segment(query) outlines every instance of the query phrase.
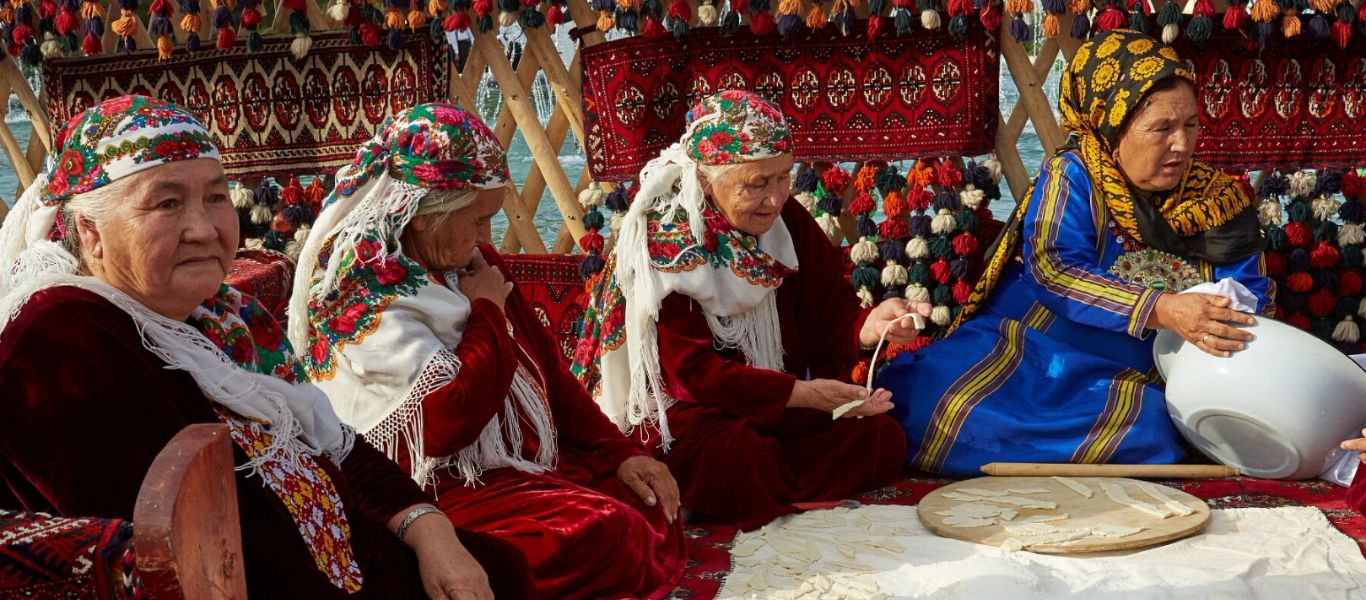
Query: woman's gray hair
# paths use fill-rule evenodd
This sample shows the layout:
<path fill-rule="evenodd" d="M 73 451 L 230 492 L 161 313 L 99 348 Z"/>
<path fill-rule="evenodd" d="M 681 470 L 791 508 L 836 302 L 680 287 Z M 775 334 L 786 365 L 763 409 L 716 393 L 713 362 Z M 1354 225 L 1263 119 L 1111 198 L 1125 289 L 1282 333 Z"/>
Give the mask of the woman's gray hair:
<path fill-rule="evenodd" d="M 710 165 L 698 165 L 698 172 L 714 185 L 722 178 L 730 173 L 739 169 L 743 163 L 736 163 L 734 164 Z"/>
<path fill-rule="evenodd" d="M 446 220 L 453 211 L 466 207 L 473 203 L 481 190 L 473 189 L 471 190 L 434 190 L 430 192 L 419 201 L 419 207 L 413 218 L 424 216 L 433 216 L 434 225 L 438 225 Z"/>
<path fill-rule="evenodd" d="M 85 220 L 97 229 L 107 223 L 109 215 L 118 199 L 129 192 L 130 183 L 138 177 L 127 177 L 94 190 L 74 195 L 63 203 L 58 212 L 65 232 L 62 243 L 64 248 L 80 261 L 84 268 L 85 262 L 81 252 L 81 242 L 78 226 L 78 221 Z"/>

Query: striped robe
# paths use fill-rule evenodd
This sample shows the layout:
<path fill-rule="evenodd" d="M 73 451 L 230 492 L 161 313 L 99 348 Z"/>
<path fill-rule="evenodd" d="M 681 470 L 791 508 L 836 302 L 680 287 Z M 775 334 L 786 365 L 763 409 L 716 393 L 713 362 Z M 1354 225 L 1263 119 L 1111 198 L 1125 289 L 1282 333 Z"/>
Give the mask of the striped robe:
<path fill-rule="evenodd" d="M 980 465 L 994 461 L 1100 463 L 1168 463 L 1183 459 L 1185 450 L 1167 413 L 1163 389 L 1152 358 L 1153 331 L 1143 328 L 1161 292 L 1121 280 L 1108 271 L 1125 252 L 1114 232 L 1104 203 L 1093 195 L 1090 179 L 1076 154 L 1067 153 L 1051 159 L 1045 166 L 1025 216 L 1021 259 L 1005 270 L 998 288 L 981 312 L 946 338 L 917 353 L 900 354 L 878 377 L 877 385 L 889 389 L 899 401 L 893 413 L 908 433 L 908 465 L 927 471 L 961 476 L 978 474 Z M 1258 312 L 1270 311 L 1273 288 L 1260 253 L 1237 263 L 1214 265 L 1200 259 L 1186 259 L 1208 282 L 1234 277 L 1258 297 Z"/>

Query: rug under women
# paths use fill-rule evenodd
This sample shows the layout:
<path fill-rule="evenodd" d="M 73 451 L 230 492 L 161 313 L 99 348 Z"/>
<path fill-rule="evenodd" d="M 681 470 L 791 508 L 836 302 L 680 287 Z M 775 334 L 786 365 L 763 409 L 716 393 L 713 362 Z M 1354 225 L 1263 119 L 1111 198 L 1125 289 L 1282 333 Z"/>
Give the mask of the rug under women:
<path fill-rule="evenodd" d="M 1190 573 L 1188 585 L 1166 583 L 1153 590 L 1160 597 L 1181 597 L 1182 590 L 1201 596 L 1196 585 L 1205 585 L 1207 590 L 1238 588 L 1236 579 L 1248 584 L 1237 593 L 1212 597 L 1246 598 L 1273 597 L 1286 576 L 1301 586 L 1315 584 L 1326 597 L 1358 597 L 1366 589 L 1344 590 L 1357 585 L 1366 586 L 1366 561 L 1361 554 L 1366 548 L 1366 519 L 1345 506 L 1346 489 L 1321 481 L 1293 482 L 1234 478 L 1213 480 L 1173 480 L 1161 482 L 1206 500 L 1216 511 L 1203 540 L 1254 548 L 1246 557 L 1230 556 L 1224 551 L 1221 566 L 1204 562 Z M 936 543 L 938 551 L 958 554 L 944 557 L 945 564 L 941 588 L 927 589 L 925 564 L 913 564 L 915 552 L 909 549 L 904 573 L 895 568 L 871 578 L 857 578 L 852 581 L 876 580 L 899 597 L 953 597 L 954 590 L 965 591 L 948 571 L 960 570 L 968 563 L 987 569 L 982 578 L 972 578 L 977 586 L 995 580 L 1003 585 L 1011 575 L 1054 573 L 1064 575 L 1069 581 L 1036 581 L 1040 589 L 1053 589 L 1046 586 L 1085 585 L 1078 580 L 1096 571 L 1075 561 L 1026 553 L 1018 558 L 985 557 L 1001 550 L 934 538 L 923 532 L 921 555 Z M 733 572 L 730 551 L 738 530 L 730 526 L 697 522 L 689 525 L 690 559 L 686 573 L 671 599 L 714 599 Z M 1112 581 L 1127 564 L 1129 578 L 1173 576 L 1170 568 L 1160 568 L 1161 561 L 1199 560 L 1201 537 L 1146 552 L 1143 560 L 1103 559 L 1115 561 L 1103 574 Z M 856 498 L 861 504 L 912 506 L 933 489 L 952 483 L 949 479 L 910 478 Z M 731 597 L 756 574 L 750 566 L 737 571 L 725 595 Z M 913 510 L 906 510 L 905 532 L 913 541 L 920 526 Z M 795 591 L 775 588 L 756 597 L 775 597 Z M 1208 574 L 1215 568 L 1228 571 L 1223 579 Z M 809 597 L 837 597 L 849 594 L 818 594 Z M 969 558 L 969 552 L 982 552 L 982 557 Z M 1243 509 L 1287 509 L 1272 511 Z M 1099 586 L 1089 590 L 1101 594 Z"/>

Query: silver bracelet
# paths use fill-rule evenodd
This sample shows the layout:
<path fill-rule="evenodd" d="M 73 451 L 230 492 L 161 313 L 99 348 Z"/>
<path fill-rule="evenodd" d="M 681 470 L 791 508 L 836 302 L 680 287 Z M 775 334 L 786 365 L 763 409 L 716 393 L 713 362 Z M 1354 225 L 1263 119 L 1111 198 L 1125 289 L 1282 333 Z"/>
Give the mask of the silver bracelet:
<path fill-rule="evenodd" d="M 430 505 L 424 505 L 416 508 L 409 512 L 398 528 L 396 534 L 400 541 L 403 541 L 408 530 L 412 523 L 418 518 L 426 514 L 433 513 L 441 513 L 442 511 Z"/>

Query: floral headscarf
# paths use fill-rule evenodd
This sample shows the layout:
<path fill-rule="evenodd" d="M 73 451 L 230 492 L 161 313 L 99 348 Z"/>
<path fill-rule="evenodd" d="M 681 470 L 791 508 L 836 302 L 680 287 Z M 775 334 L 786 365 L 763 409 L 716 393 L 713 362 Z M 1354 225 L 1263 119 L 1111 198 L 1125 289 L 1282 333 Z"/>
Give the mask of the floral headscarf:
<path fill-rule="evenodd" d="M 1150 247 L 1179 256 L 1196 256 L 1219 264 L 1247 257 L 1262 248 L 1255 216 L 1247 214 L 1253 200 L 1240 182 L 1202 162 L 1191 160 L 1179 186 L 1158 203 L 1137 197 L 1113 157 L 1122 131 L 1148 92 L 1161 81 L 1176 77 L 1194 84 L 1195 80 L 1173 49 L 1138 31 L 1113 29 L 1082 45 L 1062 76 L 1060 106 L 1063 124 L 1072 136 L 1059 152 L 1077 151 L 1092 181 L 1092 193 L 1100 196 L 1120 231 L 1133 244 Z M 983 276 L 951 328 L 959 326 L 981 306 L 1018 249 L 1022 219 L 1033 195 L 1033 188 L 1023 198 L 990 256 Z M 1199 237 L 1201 243 L 1188 245 L 1187 241 Z"/>
<path fill-rule="evenodd" d="M 457 378 L 461 364 L 453 350 L 462 338 L 471 304 L 457 286 L 458 273 L 432 274 L 404 254 L 400 240 L 407 225 L 429 203 L 432 190 L 474 191 L 504 187 L 509 177 L 504 150 L 490 129 L 478 117 L 448 103 L 418 105 L 395 116 L 359 149 L 353 162 L 339 171 L 335 192 L 328 196 L 301 255 L 290 305 L 289 338 L 304 351 L 307 370 L 318 385 L 327 391 L 340 417 L 393 459 L 406 447 L 414 478 L 425 486 L 439 467 L 454 467 L 472 484 L 484 469 L 510 466 L 529 471 L 542 470 L 552 464 L 557 450 L 545 405 L 522 373 L 514 378 L 507 414 L 513 414 L 518 403 L 540 434 L 541 453 L 532 460 L 520 457 L 521 448 L 507 440 L 522 440 L 518 419 L 508 419 L 506 427 L 495 417 L 475 444 L 450 457 L 426 457 L 421 432 L 423 398 Z M 440 208 L 453 211 L 475 201 L 473 192 Z"/>
<path fill-rule="evenodd" d="M 289 510 L 319 569 L 340 589 L 358 591 L 363 581 L 349 542 L 349 526 L 336 489 L 315 457 L 325 454 L 339 465 L 353 447 L 354 431 L 342 425 L 321 390 L 307 383 L 301 367 L 278 324 L 258 302 L 225 285 L 195 309 L 184 322 L 155 313 L 120 290 L 80 271 L 80 260 L 58 242 L 75 233 L 61 230 L 61 212 L 66 201 L 151 168 L 197 158 L 220 159 L 209 133 L 193 115 L 172 104 L 143 96 L 125 96 L 104 101 L 74 117 L 59 134 L 47 170 L 35 180 L 0 227 L 0 334 L 32 295 L 51 287 L 76 287 L 96 293 L 127 313 L 136 325 L 145 347 L 172 368 L 190 374 L 230 428 L 233 439 L 249 459 L 237 468 L 258 474 Z"/>
<path fill-rule="evenodd" d="M 604 271 L 588 282 L 590 301 L 584 316 L 584 331 L 571 368 L 592 392 L 605 412 L 624 431 L 646 423 L 657 428 L 665 449 L 672 442 L 664 412 L 673 401 L 667 397 L 660 378 L 656 324 L 660 303 L 672 292 L 683 293 L 701 304 L 720 345 L 739 348 L 753 367 L 782 369 L 783 348 L 773 292 L 798 265 L 791 238 L 781 218 L 764 236 L 752 236 L 734 228 L 701 190 L 697 167 L 737 164 L 776 157 L 791 152 L 791 134 L 780 111 L 769 102 L 750 92 L 730 89 L 702 99 L 690 110 L 683 137 L 642 169 L 640 189 L 621 226 L 616 245 Z"/>

